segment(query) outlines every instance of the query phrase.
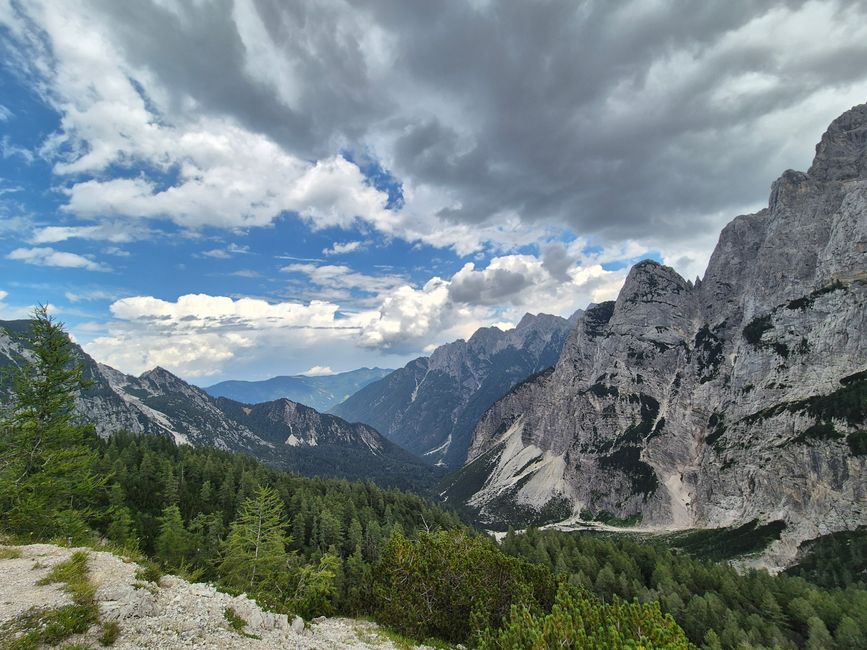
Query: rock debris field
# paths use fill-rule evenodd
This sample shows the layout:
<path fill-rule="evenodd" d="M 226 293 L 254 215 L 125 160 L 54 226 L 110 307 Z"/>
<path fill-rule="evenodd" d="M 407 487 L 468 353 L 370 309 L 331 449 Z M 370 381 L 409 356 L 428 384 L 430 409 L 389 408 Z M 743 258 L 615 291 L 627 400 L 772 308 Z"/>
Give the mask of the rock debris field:
<path fill-rule="evenodd" d="M 112 647 L 123 650 L 145 648 L 175 649 L 180 648 L 269 650 L 274 649 L 326 649 L 357 648 L 397 649 L 395 645 L 381 634 L 374 623 L 342 618 L 321 618 L 305 624 L 301 619 L 265 611 L 244 595 L 235 597 L 218 591 L 212 585 L 188 582 L 175 576 L 165 575 L 157 583 L 144 581 L 135 577 L 141 567 L 110 553 L 40 544 L 12 547 L 20 551 L 20 557 L 0 560 L 0 636 L 5 626 L 28 612 L 60 608 L 73 602 L 61 584 L 38 585 L 55 564 L 68 560 L 75 551 L 87 551 L 90 581 L 96 586 L 96 599 L 100 614 L 100 623 L 117 621 L 121 632 Z M 61 645 L 78 644 L 98 648 L 98 625 L 85 635 L 68 639 Z M 225 616 L 229 607 L 247 623 L 241 631 L 234 630 Z M 11 639 L 0 638 L 0 644 Z"/>

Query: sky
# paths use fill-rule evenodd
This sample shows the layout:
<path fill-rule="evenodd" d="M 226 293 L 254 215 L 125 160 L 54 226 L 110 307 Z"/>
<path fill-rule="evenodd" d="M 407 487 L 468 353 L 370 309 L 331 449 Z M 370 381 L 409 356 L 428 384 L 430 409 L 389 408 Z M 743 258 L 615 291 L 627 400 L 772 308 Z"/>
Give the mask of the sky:
<path fill-rule="evenodd" d="M 837 115 L 867 99 L 867 2 L 641 1 L 636 2 L 328 0 L 92 0 L 53 2 L 0 0 L 0 319 L 25 318 L 35 304 L 46 304 L 92 357 L 133 375 L 160 365 L 195 383 L 348 370 L 363 366 L 394 367 L 483 326 L 511 327 L 527 312 L 563 314 L 615 297 L 632 263 L 648 257 L 672 266 L 688 279 L 702 275 L 721 228 L 735 216 L 765 207 L 771 183 L 786 169 L 807 169 L 822 132 Z"/>

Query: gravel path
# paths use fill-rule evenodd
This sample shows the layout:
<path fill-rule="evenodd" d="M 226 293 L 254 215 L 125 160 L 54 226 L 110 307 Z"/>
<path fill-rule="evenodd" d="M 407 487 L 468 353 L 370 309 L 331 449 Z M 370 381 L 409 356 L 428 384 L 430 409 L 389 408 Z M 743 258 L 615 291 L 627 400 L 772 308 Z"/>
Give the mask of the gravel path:
<path fill-rule="evenodd" d="M 398 650 L 393 643 L 379 634 L 376 624 L 351 619 L 327 618 L 303 626 L 301 619 L 291 620 L 285 616 L 264 611 L 254 602 L 243 596 L 234 597 L 219 592 L 210 584 L 190 583 L 175 576 L 163 576 L 158 585 L 137 580 L 135 575 L 140 566 L 109 553 L 39 544 L 19 547 L 21 558 L 0 560 L 0 624 L 13 619 L 32 608 L 55 608 L 71 603 L 69 597 L 56 585 L 38 586 L 37 581 L 46 575 L 53 565 L 68 558 L 77 550 L 88 551 L 90 578 L 97 587 L 96 596 L 102 621 L 117 621 L 122 632 L 113 647 L 122 650 L 157 648 L 170 650 L 183 648 L 264 650 L 279 649 L 317 650 L 358 648 L 363 649 Z M 248 623 L 242 634 L 232 629 L 223 613 L 229 606 Z M 98 648 L 96 627 L 86 637 L 73 640 Z"/>

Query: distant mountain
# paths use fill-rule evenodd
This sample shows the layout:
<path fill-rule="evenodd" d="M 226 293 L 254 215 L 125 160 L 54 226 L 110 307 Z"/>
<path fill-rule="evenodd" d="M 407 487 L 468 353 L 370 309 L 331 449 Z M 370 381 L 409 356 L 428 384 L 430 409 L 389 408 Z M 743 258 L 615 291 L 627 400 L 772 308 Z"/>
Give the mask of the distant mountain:
<path fill-rule="evenodd" d="M 330 411 L 347 420 L 367 423 L 401 446 L 435 464 L 458 467 L 464 462 L 473 429 L 483 413 L 517 383 L 555 363 L 570 331 L 581 315 L 580 310 L 569 319 L 545 314 L 525 315 L 517 327 L 504 332 L 496 327 L 480 328 L 468 341 L 460 340 L 437 348 L 430 357 L 420 357 L 382 379 L 367 386 Z"/>
<path fill-rule="evenodd" d="M 326 411 L 336 406 L 350 396 L 369 384 L 388 375 L 393 370 L 377 368 L 361 368 L 356 370 L 324 376 L 309 376 L 303 375 L 279 376 L 259 381 L 246 381 L 232 380 L 220 382 L 202 389 L 214 397 L 225 397 L 241 402 L 253 404 L 285 398 L 311 407 L 319 411 Z"/>
<path fill-rule="evenodd" d="M 754 521 L 786 527 L 771 551 L 781 566 L 791 561 L 800 542 L 830 532 L 852 530 L 867 524 L 867 144 L 867 107 L 864 103 L 834 121 L 817 146 L 814 163 L 807 173 L 787 171 L 773 184 L 768 207 L 757 213 L 737 217 L 723 229 L 703 279 L 693 284 L 668 267 L 646 260 L 632 268 L 616 301 L 590 308 L 567 342 L 555 368 L 514 389 L 485 413 L 476 426 L 466 467 L 446 481 L 446 498 L 470 506 L 487 525 L 502 528 L 570 520 L 620 521 L 652 530 L 742 526 Z"/>
<path fill-rule="evenodd" d="M 373 480 L 383 485 L 426 491 L 441 477 L 441 473 L 381 436 L 375 429 L 363 424 L 353 424 L 284 398 L 250 406 L 227 398 L 216 398 L 158 366 L 136 378 L 96 362 L 76 345 L 75 349 L 85 368 L 85 378 L 93 383 L 77 397 L 76 409 L 82 417 L 93 422 L 102 438 L 123 431 L 169 437 L 179 444 L 213 447 L 250 454 L 270 465 L 304 474 Z M 28 345 L 29 321 L 0 321 L 0 370 L 19 365 L 31 355 Z M 0 401 L 8 402 L 10 393 L 8 381 L 0 381 Z"/>

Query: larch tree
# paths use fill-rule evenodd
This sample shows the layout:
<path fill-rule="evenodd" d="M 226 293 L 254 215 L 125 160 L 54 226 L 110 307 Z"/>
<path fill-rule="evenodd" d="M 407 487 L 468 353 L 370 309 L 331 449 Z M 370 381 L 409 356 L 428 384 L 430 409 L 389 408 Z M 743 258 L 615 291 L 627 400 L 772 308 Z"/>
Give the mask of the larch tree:
<path fill-rule="evenodd" d="M 97 453 L 95 447 L 97 439 L 93 426 L 81 421 L 75 411 L 75 395 L 87 385 L 82 364 L 75 356 L 71 342 L 62 325 L 49 316 L 46 306 L 34 309 L 30 345 L 33 355 L 15 370 L 13 378 L 13 401 L 0 423 L 0 524 L 14 534 L 28 534 L 38 539 L 86 535 L 96 497 L 107 481 L 96 473 Z"/>
<path fill-rule="evenodd" d="M 236 518 L 231 525 L 229 534 L 223 546 L 219 572 L 226 587 L 245 591 L 269 603 L 281 603 L 286 597 L 290 566 L 293 556 L 286 550 L 291 540 L 286 533 L 287 523 L 282 500 L 272 488 L 259 486 L 252 497 L 244 501 Z"/>

